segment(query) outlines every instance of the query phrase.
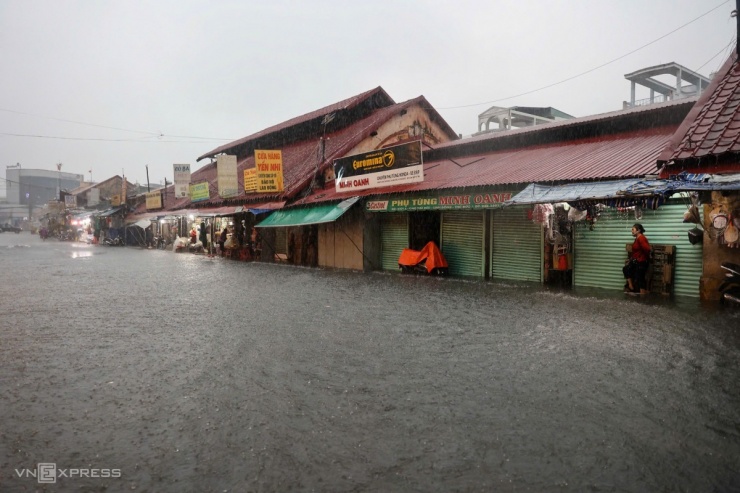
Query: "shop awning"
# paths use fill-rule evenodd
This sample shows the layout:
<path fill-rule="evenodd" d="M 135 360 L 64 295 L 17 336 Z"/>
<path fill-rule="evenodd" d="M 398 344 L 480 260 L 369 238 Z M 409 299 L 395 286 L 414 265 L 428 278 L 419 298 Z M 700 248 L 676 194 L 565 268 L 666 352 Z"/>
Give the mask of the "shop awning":
<path fill-rule="evenodd" d="M 740 174 L 722 176 L 718 175 L 679 175 L 676 179 L 670 180 L 648 179 L 631 179 L 597 182 L 583 182 L 552 186 L 536 184 L 530 184 L 526 188 L 506 202 L 505 206 L 518 205 L 566 202 L 576 207 L 598 203 L 617 207 L 635 205 L 655 209 L 674 193 L 695 191 L 734 190 L 740 189 Z"/>
<path fill-rule="evenodd" d="M 506 202 L 505 205 L 516 205 L 586 201 L 620 198 L 637 195 L 644 196 L 657 194 L 661 196 L 665 188 L 661 186 L 663 182 L 659 180 L 645 180 L 633 179 L 626 180 L 580 183 L 574 183 L 552 186 L 536 184 L 530 184 L 526 188 Z"/>
<path fill-rule="evenodd" d="M 124 208 L 124 206 L 119 206 L 121 207 L 117 207 L 105 210 L 95 215 L 99 217 L 106 217 L 111 216 L 117 213 L 122 211 Z"/>
<path fill-rule="evenodd" d="M 255 215 L 280 209 L 285 205 L 285 201 L 279 201 L 275 202 L 268 202 L 249 204 L 237 206 L 226 206 L 211 208 L 196 209 L 189 212 L 198 217 L 209 217 L 232 216 L 236 214 L 250 212 Z"/>
<path fill-rule="evenodd" d="M 327 223 L 335 221 L 354 205 L 359 199 L 359 197 L 353 197 L 337 204 L 329 205 L 324 205 L 306 208 L 298 208 L 275 211 L 263 221 L 255 226 L 257 227 L 286 227 Z"/>
<path fill-rule="evenodd" d="M 148 228 L 151 224 L 151 220 L 147 219 L 141 219 L 139 220 L 133 224 L 133 226 L 137 226 L 143 229 Z"/>

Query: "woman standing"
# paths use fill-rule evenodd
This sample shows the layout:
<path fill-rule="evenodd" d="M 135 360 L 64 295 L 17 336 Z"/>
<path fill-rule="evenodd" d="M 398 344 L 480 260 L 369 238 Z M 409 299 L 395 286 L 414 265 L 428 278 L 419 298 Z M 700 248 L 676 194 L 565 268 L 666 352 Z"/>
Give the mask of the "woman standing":
<path fill-rule="evenodd" d="M 627 280 L 625 287 L 628 292 L 644 294 L 648 293 L 646 281 L 646 277 L 651 250 L 650 244 L 644 234 L 645 230 L 643 226 L 639 223 L 635 223 L 631 230 L 631 234 L 635 238 L 629 258 L 623 269 L 624 276 Z"/>

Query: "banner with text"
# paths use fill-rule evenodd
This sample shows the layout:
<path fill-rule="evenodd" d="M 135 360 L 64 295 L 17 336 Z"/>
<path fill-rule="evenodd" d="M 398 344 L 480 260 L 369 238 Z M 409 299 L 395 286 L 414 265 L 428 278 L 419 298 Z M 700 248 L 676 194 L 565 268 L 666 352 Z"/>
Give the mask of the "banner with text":
<path fill-rule="evenodd" d="M 502 207 L 503 203 L 512 197 L 512 192 L 504 192 L 488 193 L 483 192 L 471 194 L 444 194 L 413 197 L 389 197 L 383 200 L 367 200 L 365 210 L 375 212 L 390 212 L 432 210 L 459 210 L 490 209 Z"/>
<path fill-rule="evenodd" d="M 335 177 L 335 188 L 337 192 L 343 192 L 410 183 L 423 182 L 423 168 L 421 146 L 419 141 L 403 144 L 335 160 L 333 165 Z"/>
<path fill-rule="evenodd" d="M 283 183 L 282 154 L 280 150 L 255 150 L 256 176 L 257 192 L 263 193 L 270 192 L 282 192 L 284 188 Z"/>
<path fill-rule="evenodd" d="M 217 159 L 217 173 L 218 193 L 221 198 L 227 198 L 237 196 L 239 192 L 238 188 L 237 165 L 237 159 L 235 155 L 220 155 Z"/>
<path fill-rule="evenodd" d="M 162 196 L 161 191 L 152 192 L 146 193 L 146 210 L 158 209 L 162 209 Z"/>
<path fill-rule="evenodd" d="M 177 199 L 188 197 L 191 173 L 189 164 L 174 164 L 174 182 L 175 196 Z"/>
<path fill-rule="evenodd" d="M 94 206 L 100 203 L 100 189 L 96 188 L 93 188 L 88 191 L 87 205 L 90 206 Z"/>
<path fill-rule="evenodd" d="M 207 200 L 210 198 L 209 184 L 207 181 L 190 185 L 190 200 L 193 202 L 197 202 Z"/>
<path fill-rule="evenodd" d="M 244 190 L 248 193 L 252 193 L 257 191 L 257 176 L 256 172 L 257 172 L 256 168 L 250 168 L 244 170 Z"/>

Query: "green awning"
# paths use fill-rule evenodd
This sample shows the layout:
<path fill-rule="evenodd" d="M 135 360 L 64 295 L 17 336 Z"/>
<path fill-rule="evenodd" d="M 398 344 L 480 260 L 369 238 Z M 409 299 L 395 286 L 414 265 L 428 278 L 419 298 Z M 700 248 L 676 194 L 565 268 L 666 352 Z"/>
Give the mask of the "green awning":
<path fill-rule="evenodd" d="M 316 206 L 307 208 L 298 208 L 278 210 L 269 215 L 266 219 L 255 226 L 257 227 L 288 227 L 333 222 L 345 213 L 352 205 L 358 201 L 359 197 L 353 197 L 337 204 Z"/>

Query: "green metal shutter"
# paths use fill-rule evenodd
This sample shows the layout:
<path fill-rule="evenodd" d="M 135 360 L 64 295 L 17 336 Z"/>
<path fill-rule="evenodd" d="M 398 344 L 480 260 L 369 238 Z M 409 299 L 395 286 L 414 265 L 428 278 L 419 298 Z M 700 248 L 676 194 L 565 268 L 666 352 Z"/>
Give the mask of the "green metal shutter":
<path fill-rule="evenodd" d="M 443 211 L 441 221 L 441 250 L 448 263 L 450 274 L 460 276 L 483 277 L 485 268 L 484 259 L 485 240 L 484 233 L 484 211 Z"/>
<path fill-rule="evenodd" d="M 491 277 L 495 278 L 542 282 L 542 263 L 543 241 L 542 226 L 528 218 L 529 206 L 513 206 L 494 211 L 492 217 Z"/>
<path fill-rule="evenodd" d="M 673 202 L 662 206 L 657 211 L 644 211 L 641 220 L 635 220 L 633 213 L 619 214 L 616 209 L 606 209 L 597 221 L 592 232 L 587 224 L 581 222 L 577 223 L 574 241 L 574 285 L 597 287 L 609 289 L 622 289 L 624 285 L 622 270 L 626 257 L 625 244 L 632 243 L 631 228 L 634 223 L 639 222 L 645 227 L 645 234 L 651 244 L 676 245 L 673 294 L 677 295 L 699 297 L 699 282 L 702 271 L 702 244 L 690 245 L 686 232 L 696 225 L 689 223 L 683 223 L 683 215 L 687 209 L 686 205 L 680 202 Z"/>
<path fill-rule="evenodd" d="M 381 213 L 381 250 L 382 266 L 383 270 L 400 271 L 397 263 L 403 249 L 408 247 L 409 242 L 408 235 L 408 213 Z"/>

